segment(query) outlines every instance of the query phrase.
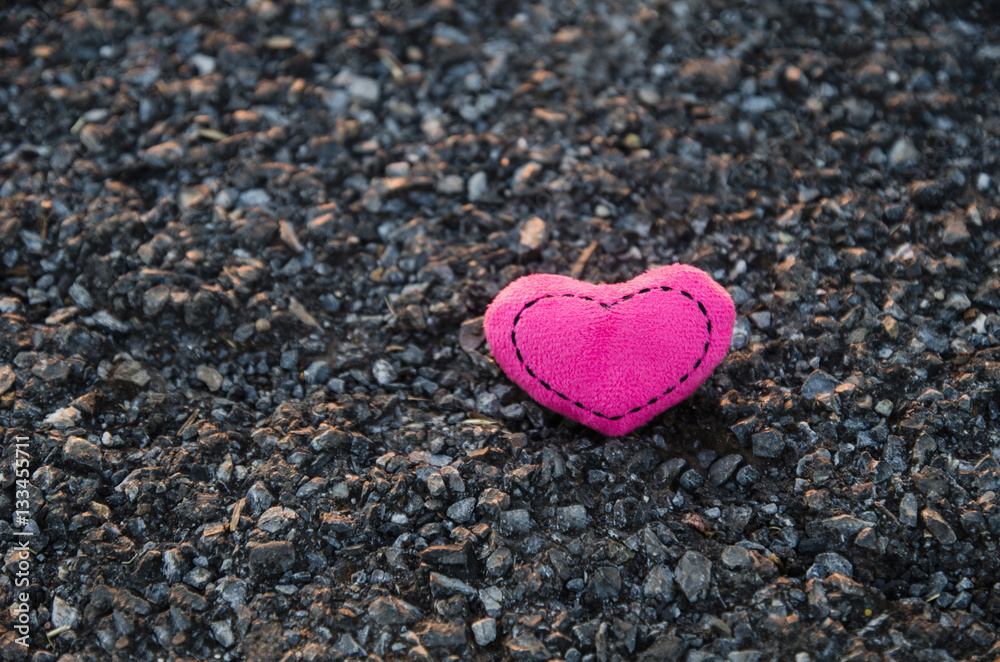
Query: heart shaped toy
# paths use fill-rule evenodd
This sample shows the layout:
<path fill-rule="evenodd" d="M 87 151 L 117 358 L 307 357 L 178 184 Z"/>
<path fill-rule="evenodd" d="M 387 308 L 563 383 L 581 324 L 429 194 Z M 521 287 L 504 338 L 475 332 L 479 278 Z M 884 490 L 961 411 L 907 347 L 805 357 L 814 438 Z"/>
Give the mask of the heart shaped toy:
<path fill-rule="evenodd" d="M 645 423 L 691 394 L 723 359 L 729 349 L 736 311 L 730 295 L 705 272 L 687 265 L 670 265 L 649 271 L 625 283 L 596 285 L 557 275 L 539 274 L 522 277 L 505 287 L 491 303 L 485 313 L 484 330 L 496 361 L 509 377 L 540 404 L 609 436 L 619 436 Z"/>

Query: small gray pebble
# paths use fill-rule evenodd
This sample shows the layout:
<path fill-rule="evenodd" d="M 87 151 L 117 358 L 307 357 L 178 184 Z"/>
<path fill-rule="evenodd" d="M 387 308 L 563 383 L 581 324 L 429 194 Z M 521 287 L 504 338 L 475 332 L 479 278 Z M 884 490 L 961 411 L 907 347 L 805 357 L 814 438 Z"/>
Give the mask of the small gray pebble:
<path fill-rule="evenodd" d="M 761 477 L 760 472 L 754 467 L 750 465 L 745 465 L 736 473 L 736 480 L 738 484 L 744 487 L 748 487 L 757 483 Z"/>
<path fill-rule="evenodd" d="M 704 484 L 704 478 L 696 469 L 689 469 L 682 474 L 679 481 L 680 486 L 687 491 L 693 491 Z"/>

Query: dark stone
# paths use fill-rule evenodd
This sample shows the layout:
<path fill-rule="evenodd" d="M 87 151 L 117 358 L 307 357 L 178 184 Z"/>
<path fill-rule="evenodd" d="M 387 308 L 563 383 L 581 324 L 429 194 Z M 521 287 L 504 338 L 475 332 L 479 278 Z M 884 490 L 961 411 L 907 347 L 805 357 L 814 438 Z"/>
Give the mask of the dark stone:
<path fill-rule="evenodd" d="M 464 648 L 467 644 L 467 640 L 464 625 L 459 623 L 425 622 L 418 625 L 414 630 L 421 644 L 429 648 L 442 648 L 456 650 Z"/>
<path fill-rule="evenodd" d="M 468 561 L 467 553 L 465 545 L 437 545 L 431 546 L 420 552 L 420 560 L 430 563 L 441 565 L 465 565 Z"/>
<path fill-rule="evenodd" d="M 713 463 L 709 470 L 709 483 L 717 487 L 723 485 L 733 474 L 736 469 L 743 460 L 742 456 L 735 454 L 731 454 L 721 458 Z"/>
<path fill-rule="evenodd" d="M 779 457 L 784 449 L 785 444 L 781 433 L 772 428 L 753 435 L 752 440 L 753 452 L 755 456 L 765 458 L 775 458 Z"/>
<path fill-rule="evenodd" d="M 285 541 L 276 541 L 263 543 L 248 543 L 248 557 L 251 568 L 262 575 L 279 575 L 291 569 L 294 565 L 296 560 L 295 549 L 291 542 Z"/>
<path fill-rule="evenodd" d="M 64 445 L 62 453 L 63 461 L 87 468 L 100 471 L 102 465 L 102 452 L 99 447 L 83 438 L 77 437 L 69 437 Z"/>
<path fill-rule="evenodd" d="M 670 487 L 673 482 L 680 474 L 686 464 L 686 460 L 682 458 L 672 458 L 660 464 L 654 472 L 652 480 L 655 487 Z"/>
<path fill-rule="evenodd" d="M 368 607 L 368 613 L 371 619 L 380 626 L 396 625 L 415 622 L 420 619 L 421 613 L 417 608 L 407 602 L 392 596 L 380 596 L 371 602 Z"/>
<path fill-rule="evenodd" d="M 612 600 L 617 598 L 622 586 L 622 578 L 619 568 L 611 566 L 600 566 L 594 569 L 587 584 L 587 590 L 595 597 L 601 600 Z"/>
<path fill-rule="evenodd" d="M 511 657 L 515 660 L 527 662 L 538 662 L 551 659 L 552 655 L 541 641 L 531 633 L 524 633 L 507 641 L 505 645 Z"/>
<path fill-rule="evenodd" d="M 659 635 L 651 646 L 639 654 L 637 658 L 638 662 L 664 662 L 670 660 L 677 660 L 682 659 L 683 653 L 687 649 L 687 645 L 681 638 L 669 635 Z"/>
<path fill-rule="evenodd" d="M 704 478 L 701 473 L 694 469 L 689 469 L 682 474 L 679 481 L 680 487 L 688 491 L 693 491 L 704 484 Z"/>

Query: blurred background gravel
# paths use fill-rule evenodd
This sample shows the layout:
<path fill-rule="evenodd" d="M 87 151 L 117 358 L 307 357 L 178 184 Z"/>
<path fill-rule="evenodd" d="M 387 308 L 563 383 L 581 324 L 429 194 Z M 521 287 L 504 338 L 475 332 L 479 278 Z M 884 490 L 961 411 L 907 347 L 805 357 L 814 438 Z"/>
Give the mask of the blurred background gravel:
<path fill-rule="evenodd" d="M 992 661 L 1000 657 L 1000 221 L 1000 25 L 991 2 L 595 1 L 94 1 L 0 3 L 0 418 L 4 437 L 0 512 L 14 511 L 15 437 L 30 438 L 29 522 L 0 521 L 5 553 L 0 602 L 14 602 L 17 533 L 31 532 L 31 647 L 19 646 L 8 609 L 0 613 L 0 656 L 8 660 L 455 660 Z M 731 354 L 694 396 L 628 436 L 609 440 L 536 406 L 498 371 L 482 338 L 481 314 L 500 288 L 525 273 L 549 272 L 609 283 L 673 261 L 695 264 L 729 288 L 739 313 Z"/>

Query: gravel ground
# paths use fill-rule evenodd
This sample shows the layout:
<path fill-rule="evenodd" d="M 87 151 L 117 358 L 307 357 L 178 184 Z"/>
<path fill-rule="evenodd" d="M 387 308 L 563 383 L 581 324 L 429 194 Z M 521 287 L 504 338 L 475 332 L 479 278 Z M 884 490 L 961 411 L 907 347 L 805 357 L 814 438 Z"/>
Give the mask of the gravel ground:
<path fill-rule="evenodd" d="M 992 661 L 1000 658 L 1000 91 L 1000 25 L 994 2 L 778 1 L 708 2 L 554 0 L 219 1 L 0 2 L 0 421 L 3 433 L 0 603 L 0 657 L 6 660 L 459 660 Z M 517 276 L 544 271 L 611 283 L 672 262 L 694 263 L 728 287 L 739 309 L 731 354 L 694 396 L 626 437 L 610 439 L 539 408 L 498 371 L 482 338 L 481 317 L 492 297 Z"/>

